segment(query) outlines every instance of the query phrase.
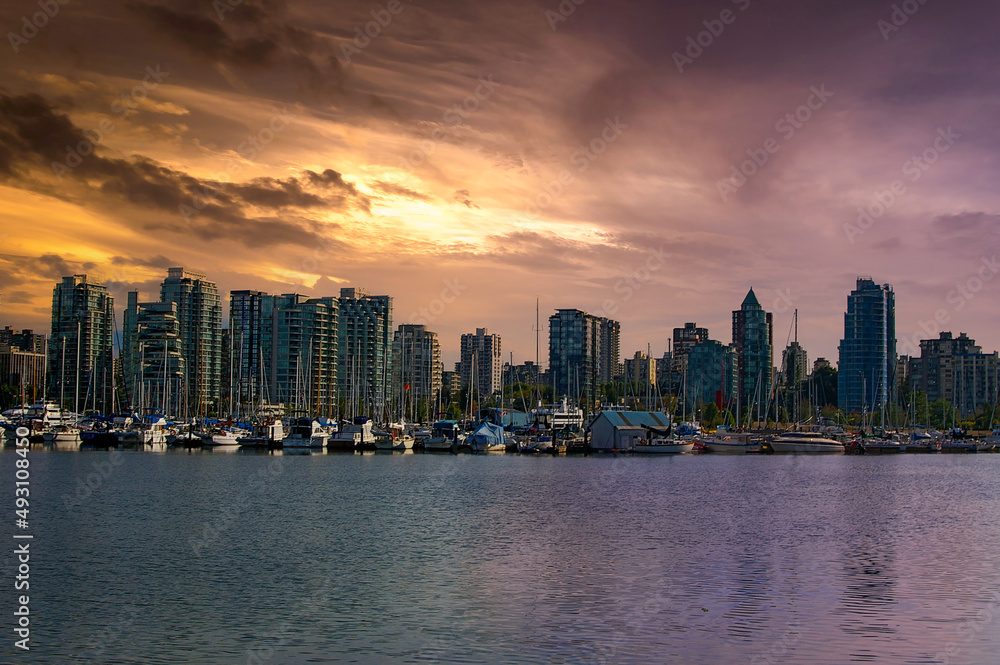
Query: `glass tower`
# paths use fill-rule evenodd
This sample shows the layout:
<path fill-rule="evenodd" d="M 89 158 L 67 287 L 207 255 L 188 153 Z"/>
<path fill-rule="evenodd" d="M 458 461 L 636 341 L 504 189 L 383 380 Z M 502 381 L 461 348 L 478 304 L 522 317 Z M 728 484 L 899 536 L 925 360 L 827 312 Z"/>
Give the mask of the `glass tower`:
<path fill-rule="evenodd" d="M 845 315 L 845 331 L 839 349 L 838 392 L 838 405 L 842 411 L 850 413 L 865 413 L 881 410 L 888 401 L 897 361 L 895 327 L 894 294 L 891 285 L 877 285 L 871 277 L 858 277 L 855 291 L 849 295 L 847 311 Z"/>

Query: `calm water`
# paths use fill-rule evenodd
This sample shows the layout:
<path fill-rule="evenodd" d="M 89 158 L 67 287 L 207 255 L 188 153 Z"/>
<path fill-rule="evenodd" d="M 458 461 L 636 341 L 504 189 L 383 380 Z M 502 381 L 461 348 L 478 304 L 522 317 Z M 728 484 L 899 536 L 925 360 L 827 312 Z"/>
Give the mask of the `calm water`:
<path fill-rule="evenodd" d="M 4 557 L 2 662 L 37 663 L 465 663 L 844 663 L 1000 663 L 1000 455 L 863 457 L 691 456 L 664 459 L 401 455 L 321 455 L 289 456 L 106 452 L 60 453 L 32 450 L 32 651 L 26 656 L 11 649 L 13 557 Z M 0 457 L 4 488 L 13 486 L 15 455 L 7 449 Z M 77 491 L 89 479 L 94 489 Z"/>

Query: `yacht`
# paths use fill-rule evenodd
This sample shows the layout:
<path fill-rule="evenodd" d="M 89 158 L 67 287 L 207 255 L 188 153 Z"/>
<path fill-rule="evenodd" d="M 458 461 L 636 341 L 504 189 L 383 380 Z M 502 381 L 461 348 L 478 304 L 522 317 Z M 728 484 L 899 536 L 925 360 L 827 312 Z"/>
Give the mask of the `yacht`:
<path fill-rule="evenodd" d="M 268 448 L 281 447 L 285 434 L 283 423 L 280 418 L 275 418 L 265 417 L 253 425 L 253 430 L 249 435 L 238 438 L 240 447 L 251 447 Z"/>
<path fill-rule="evenodd" d="M 435 422 L 432 428 L 431 436 L 424 440 L 424 448 L 425 452 L 450 452 L 460 444 L 464 438 L 461 434 L 458 422 L 453 420 L 446 420 Z"/>
<path fill-rule="evenodd" d="M 239 446 L 239 439 L 250 433 L 247 430 L 236 427 L 214 427 L 208 433 L 200 434 L 204 447 L 221 448 L 235 448 Z"/>
<path fill-rule="evenodd" d="M 820 433 L 814 432 L 785 432 L 772 438 L 769 443 L 774 453 L 845 453 L 845 446 L 841 442 L 825 437 Z"/>
<path fill-rule="evenodd" d="M 737 454 L 756 453 L 761 451 L 761 443 L 755 439 L 751 433 L 720 430 L 713 435 L 700 437 L 698 441 L 708 448 L 709 452 L 720 454 Z"/>
<path fill-rule="evenodd" d="M 296 448 L 322 448 L 328 445 L 330 436 L 317 419 L 301 417 L 293 421 L 289 429 L 289 433 L 284 439 L 282 445 L 283 449 Z"/>
<path fill-rule="evenodd" d="M 371 419 L 367 417 L 356 417 L 350 422 L 341 424 L 337 431 L 329 435 L 327 446 L 331 449 L 353 450 L 358 449 L 375 449 L 376 438 L 373 432 Z"/>
<path fill-rule="evenodd" d="M 81 442 L 81 432 L 79 428 L 74 426 L 61 424 L 52 427 L 43 433 L 43 441 L 48 444 L 52 444 L 59 449 L 68 449 L 76 447 L 78 448 Z"/>
<path fill-rule="evenodd" d="M 679 454 L 692 452 L 695 445 L 694 441 L 686 441 L 678 439 L 674 434 L 669 436 L 656 436 L 646 439 L 639 443 L 634 444 L 632 452 L 644 454 Z"/>

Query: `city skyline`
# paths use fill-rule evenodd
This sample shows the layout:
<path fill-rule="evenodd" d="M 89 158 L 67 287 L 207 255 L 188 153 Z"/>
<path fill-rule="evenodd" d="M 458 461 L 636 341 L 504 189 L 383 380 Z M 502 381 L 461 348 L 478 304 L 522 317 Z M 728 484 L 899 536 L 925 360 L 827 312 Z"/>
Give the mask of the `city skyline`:
<path fill-rule="evenodd" d="M 672 326 L 693 320 L 719 334 L 750 286 L 774 318 L 776 348 L 783 348 L 794 309 L 799 309 L 799 342 L 813 356 L 836 357 L 846 293 L 858 275 L 874 275 L 897 292 L 900 353 L 914 352 L 935 326 L 973 334 L 985 348 L 1000 348 L 998 313 L 988 305 L 1000 269 L 994 114 L 998 73 L 988 66 L 993 6 L 928 4 L 901 20 L 886 6 L 851 1 L 818 12 L 790 3 L 634 3 L 625 8 L 583 2 L 567 15 L 557 3 L 509 1 L 457 10 L 443 3 L 342 3 L 335 17 L 319 3 L 93 3 L 86 8 L 69 2 L 35 31 L 25 27 L 38 3 L 9 3 L 0 10 L 0 21 L 15 35 L 0 77 L 1 199 L 6 207 L 0 277 L 5 322 L 45 330 L 48 283 L 65 275 L 87 273 L 122 303 L 133 288 L 151 302 L 164 269 L 178 264 L 211 273 L 221 293 L 244 289 L 322 297 L 348 285 L 395 296 L 397 321 L 429 325 L 445 340 L 456 339 L 471 326 L 500 330 L 520 361 L 532 357 L 535 297 L 549 310 L 574 307 L 623 322 L 622 355 L 648 347 L 661 356 Z M 445 343 L 446 366 L 458 359 L 454 344 Z M 794 47 L 796 59 L 785 58 L 778 42 Z M 101 56 L 75 57 L 81 47 Z"/>
<path fill-rule="evenodd" d="M 219 294 L 222 309 L 227 314 L 221 319 L 221 331 L 228 334 L 234 329 L 234 313 L 241 307 L 246 307 L 242 300 L 252 296 L 267 299 L 284 299 L 294 297 L 303 302 L 333 302 L 345 297 L 352 299 L 354 293 L 363 298 L 373 297 L 362 289 L 344 287 L 339 295 L 314 296 L 309 294 L 297 293 L 269 294 L 250 290 L 240 289 L 225 294 L 220 289 Z M 977 335 L 977 339 L 982 337 L 979 331 L 960 330 L 946 322 L 943 327 L 932 320 L 908 337 L 896 338 L 897 357 L 919 357 L 924 341 L 937 339 L 940 332 L 953 332 L 957 334 L 968 334 Z M 386 330 L 388 337 L 385 341 L 387 349 L 391 344 L 391 337 L 403 326 L 422 326 L 442 340 L 441 349 L 442 364 L 447 368 L 462 364 L 462 339 L 470 333 L 459 333 L 457 343 L 453 339 L 450 347 L 444 337 L 433 325 L 406 320 L 402 321 L 393 321 L 390 313 L 391 326 Z M 128 312 L 133 297 L 140 301 L 139 308 L 155 305 L 159 302 L 155 294 L 145 302 L 141 291 L 130 291 L 125 294 L 126 302 L 118 304 L 115 314 L 118 320 L 116 325 L 122 336 L 114 338 L 114 348 L 115 358 L 126 358 L 129 354 L 123 351 L 120 357 L 119 346 L 127 346 Z M 676 323 L 663 322 L 665 337 L 668 341 L 663 348 L 663 352 L 658 353 L 649 345 L 652 352 L 650 357 L 654 359 L 662 359 L 676 343 L 677 330 L 704 331 L 709 339 L 717 340 L 728 346 L 737 345 L 736 340 L 725 341 L 724 336 L 715 334 L 709 329 L 694 322 Z M 790 345 L 797 344 L 798 349 L 815 358 L 832 358 L 835 367 L 840 354 L 839 349 L 843 342 L 843 338 L 833 352 L 827 356 L 817 354 L 804 345 L 796 341 L 796 335 L 793 310 L 792 327 L 787 341 L 779 344 L 776 338 L 772 346 L 772 366 L 776 372 L 782 372 L 784 367 L 783 355 Z M 51 340 L 52 314 L 50 305 L 48 312 L 48 323 L 40 327 L 24 326 L 22 322 L 8 320 L 5 316 L 0 323 L 14 330 L 22 330 L 40 332 Z M 542 351 L 540 359 L 543 369 L 547 369 L 548 355 L 549 316 L 544 316 L 538 321 L 541 325 L 539 343 Z M 186 275 L 193 275 L 197 278 L 206 279 L 210 285 L 214 283 L 209 275 L 182 267 L 169 268 L 168 281 L 175 271 L 182 271 Z M 532 351 L 519 350 L 513 350 L 515 365 L 533 361 Z M 105 288 L 104 284 L 96 282 L 85 274 L 62 276 L 61 281 L 68 279 L 87 278 L 86 283 L 101 288 Z M 628 349 L 623 346 L 619 360 L 623 362 L 637 352 L 645 353 L 644 349 Z M 509 363 L 511 350 L 505 349 L 500 358 L 503 365 Z M 845 309 L 849 308 L 854 291 L 845 293 Z M 237 381 L 246 381 L 237 368 L 235 376 Z M 857 280 L 859 284 L 863 281 L 871 281 L 871 277 L 859 276 Z M 755 295 L 752 290 L 744 297 L 743 307 L 748 299 Z M 235 345 L 250 348 L 247 343 L 236 340 Z M 772 313 L 761 306 L 769 322 Z M 394 297 L 388 296 L 373 296 L 377 298 L 388 298 L 390 303 Z M 476 327 L 474 323 L 458 325 L 469 327 Z M 594 316 L 590 311 L 578 310 L 589 315 Z M 507 338 L 502 330 L 497 336 Z M 239 331 L 239 319 L 235 319 L 237 324 L 236 330 Z M 0 308 L 0 316 L 4 315 L 4 310 Z M 846 312 L 841 312 L 841 322 Z M 729 329 L 734 325 L 731 318 Z M 249 363 L 246 359 L 237 362 Z M 735 316 L 738 309 L 730 313 Z M 111 289 L 105 289 L 110 296 Z M 233 298 L 237 303 L 234 309 Z M 841 337 L 844 331 L 842 322 Z M 810 366 L 807 373 L 812 371 Z"/>

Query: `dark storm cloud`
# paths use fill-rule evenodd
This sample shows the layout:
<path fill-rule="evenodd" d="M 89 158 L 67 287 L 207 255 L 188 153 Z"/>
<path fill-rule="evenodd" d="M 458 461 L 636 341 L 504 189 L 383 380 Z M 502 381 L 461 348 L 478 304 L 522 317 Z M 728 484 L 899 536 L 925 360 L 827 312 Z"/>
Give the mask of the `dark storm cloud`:
<path fill-rule="evenodd" d="M 269 243 L 315 245 L 322 239 L 317 230 L 275 217 L 259 218 L 249 214 L 251 209 L 264 209 L 275 213 L 299 209 L 368 211 L 370 201 L 336 171 L 329 169 L 319 173 L 307 169 L 300 176 L 285 178 L 261 177 L 240 184 L 199 179 L 141 156 L 127 160 L 90 154 L 69 169 L 54 169 L 59 175 L 83 187 L 134 205 L 169 214 L 144 223 L 145 228 L 183 232 L 187 229 L 204 239 L 234 238 L 254 247 Z M 38 184 L 28 175 L 32 171 L 65 164 L 67 147 L 88 144 L 87 136 L 66 116 L 56 112 L 45 99 L 37 95 L 13 96 L 0 94 L 0 142 L 7 156 L 6 167 L 0 174 L 29 187 Z M 48 193 L 60 195 L 61 189 L 49 187 Z"/>
<path fill-rule="evenodd" d="M 239 3 L 185 3 L 166 5 L 132 1 L 126 5 L 130 11 L 143 18 L 148 28 L 163 35 L 181 47 L 210 62 L 251 70 L 259 70 L 281 67 L 302 76 L 301 86 L 314 92 L 341 93 L 345 75 L 337 58 L 334 42 L 312 31 L 290 24 L 284 3 L 246 1 Z"/>

